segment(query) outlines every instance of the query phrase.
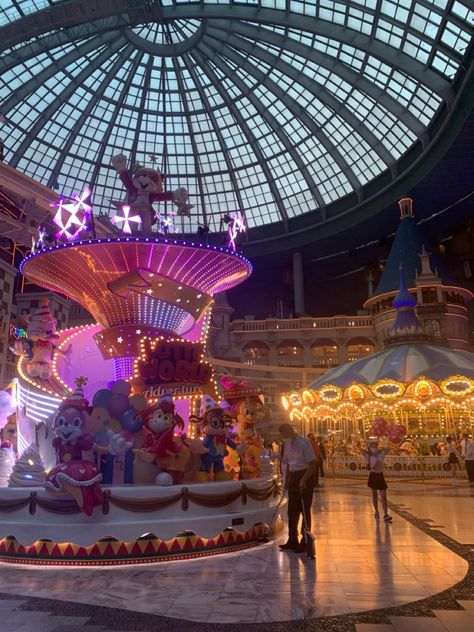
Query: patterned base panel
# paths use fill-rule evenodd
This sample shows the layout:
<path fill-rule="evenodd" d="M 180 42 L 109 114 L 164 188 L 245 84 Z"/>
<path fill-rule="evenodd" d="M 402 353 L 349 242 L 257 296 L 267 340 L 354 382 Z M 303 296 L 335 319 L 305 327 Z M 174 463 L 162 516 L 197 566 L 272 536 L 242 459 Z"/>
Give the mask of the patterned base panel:
<path fill-rule="evenodd" d="M 91 545 L 86 547 L 70 543 L 56 543 L 50 540 L 39 540 L 28 546 L 21 545 L 12 535 L 0 540 L 0 561 L 17 564 L 50 565 L 93 566 L 153 563 L 164 561 L 180 560 L 232 552 L 255 546 L 265 540 L 268 535 L 268 526 L 260 522 L 243 533 L 228 528 L 213 538 L 203 538 L 191 531 L 183 531 L 170 540 L 161 540 L 152 533 L 133 541 L 127 542 L 120 541 L 112 537 L 106 537 Z"/>

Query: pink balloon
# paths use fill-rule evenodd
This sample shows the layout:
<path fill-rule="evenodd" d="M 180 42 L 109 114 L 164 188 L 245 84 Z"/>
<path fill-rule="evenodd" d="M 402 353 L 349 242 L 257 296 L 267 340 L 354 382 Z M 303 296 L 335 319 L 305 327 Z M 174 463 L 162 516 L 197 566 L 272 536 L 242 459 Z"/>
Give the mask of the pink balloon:
<path fill-rule="evenodd" d="M 387 421 L 383 418 L 376 418 L 373 422 L 370 431 L 372 435 L 379 437 L 384 436 L 388 433 L 389 427 Z"/>

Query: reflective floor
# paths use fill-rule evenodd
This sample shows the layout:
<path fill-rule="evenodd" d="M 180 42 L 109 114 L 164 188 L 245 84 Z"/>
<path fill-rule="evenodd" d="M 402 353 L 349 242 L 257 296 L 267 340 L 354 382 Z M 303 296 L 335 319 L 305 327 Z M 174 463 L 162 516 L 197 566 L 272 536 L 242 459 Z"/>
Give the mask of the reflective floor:
<path fill-rule="evenodd" d="M 321 488 L 315 493 L 313 507 L 313 531 L 317 537 L 317 560 L 308 560 L 305 555 L 279 551 L 277 544 L 286 540 L 284 534 L 279 540 L 240 553 L 183 562 L 162 563 L 148 566 L 96 569 L 36 568 L 0 565 L 1 593 L 68 601 L 210 624 L 277 622 L 346 615 L 381 609 L 391 609 L 425 599 L 455 585 L 467 574 L 468 562 L 431 535 L 428 528 L 437 530 L 463 546 L 474 542 L 474 489 L 465 482 L 454 485 L 447 481 L 422 483 L 402 481 L 389 483 L 389 499 L 393 504 L 393 524 L 375 520 L 369 492 L 364 481 L 324 479 Z M 402 627 L 411 622 L 396 616 L 381 625 L 359 623 L 351 617 L 351 625 L 340 628 L 362 632 L 390 630 L 423 630 L 423 627 Z M 430 632 L 436 632 L 435 623 L 440 622 L 443 630 L 450 629 L 438 618 L 431 620 Z M 474 610 L 466 610 L 467 615 L 474 630 Z M 89 627 L 81 621 L 81 630 Z M 423 625 L 420 617 L 415 625 Z"/>

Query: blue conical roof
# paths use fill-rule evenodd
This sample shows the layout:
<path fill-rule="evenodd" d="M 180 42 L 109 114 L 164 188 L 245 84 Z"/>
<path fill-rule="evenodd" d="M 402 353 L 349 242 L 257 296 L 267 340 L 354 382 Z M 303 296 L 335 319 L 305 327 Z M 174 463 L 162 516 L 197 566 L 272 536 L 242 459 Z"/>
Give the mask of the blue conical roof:
<path fill-rule="evenodd" d="M 385 266 L 380 280 L 374 295 L 397 291 L 399 287 L 399 268 L 402 264 L 407 288 L 416 286 L 416 277 L 422 270 L 420 255 L 424 247 L 430 258 L 430 265 L 432 270 L 437 270 L 440 277 L 439 262 L 432 252 L 430 245 L 425 238 L 421 230 L 416 224 L 410 208 L 410 214 L 403 214 L 397 231 Z"/>
<path fill-rule="evenodd" d="M 415 307 L 417 303 L 415 298 L 408 290 L 406 286 L 405 275 L 403 265 L 399 265 L 399 290 L 392 303 L 392 306 L 396 308 L 407 307 Z"/>
<path fill-rule="evenodd" d="M 397 314 L 395 322 L 392 328 L 392 334 L 395 336 L 403 336 L 407 334 L 419 333 L 423 332 L 423 327 L 416 314 L 415 309 L 417 302 L 415 297 L 407 290 L 405 279 L 403 266 L 399 266 L 399 290 L 392 303 L 393 307 L 397 308 Z"/>

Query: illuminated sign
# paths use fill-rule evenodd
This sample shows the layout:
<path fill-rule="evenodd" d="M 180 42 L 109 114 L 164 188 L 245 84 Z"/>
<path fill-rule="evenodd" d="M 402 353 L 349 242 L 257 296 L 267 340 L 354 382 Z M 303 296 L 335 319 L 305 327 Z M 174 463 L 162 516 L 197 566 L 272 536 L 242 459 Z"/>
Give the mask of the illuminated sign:
<path fill-rule="evenodd" d="M 203 345 L 180 339 L 174 339 L 168 340 L 164 338 L 152 339 L 146 337 L 141 340 L 140 347 L 140 357 L 134 361 L 133 382 L 147 397 L 159 397 L 166 393 L 171 393 L 176 396 L 189 397 L 199 394 L 201 387 L 209 383 L 213 376 L 213 369 L 212 365 L 203 360 Z"/>
<path fill-rule="evenodd" d="M 27 339 L 27 333 L 25 329 L 16 327 L 15 326 L 11 324 L 9 330 L 11 338 L 12 337 L 17 340 L 22 339 Z"/>

